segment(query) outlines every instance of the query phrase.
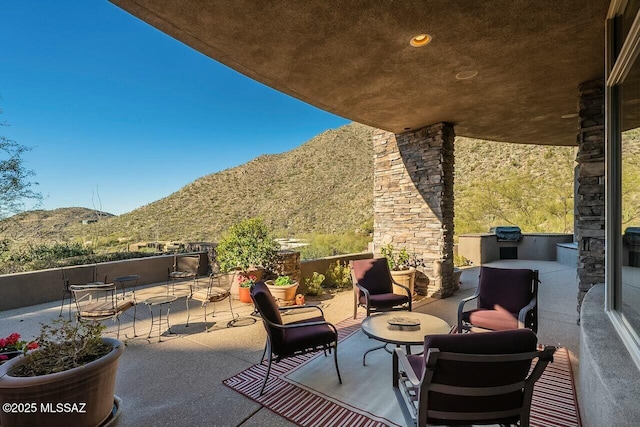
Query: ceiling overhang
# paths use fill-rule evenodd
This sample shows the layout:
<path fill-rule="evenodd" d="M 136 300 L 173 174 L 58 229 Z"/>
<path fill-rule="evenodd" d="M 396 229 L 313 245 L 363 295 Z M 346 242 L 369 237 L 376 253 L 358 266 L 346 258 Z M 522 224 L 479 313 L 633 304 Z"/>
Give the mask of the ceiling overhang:
<path fill-rule="evenodd" d="M 204 2 L 200 0 L 110 0 L 115 4 L 146 22 L 208 56 L 268 86 L 325 110 L 352 120 L 397 133 L 440 122 L 452 122 L 458 135 L 498 141 L 559 145 L 576 144 L 578 88 L 581 83 L 604 76 L 604 26 L 609 0 L 549 0 L 545 1 L 515 0 L 474 1 L 457 0 L 385 1 L 351 0 L 274 0 L 267 2 L 236 0 Z M 411 47 L 410 39 L 420 33 L 430 34 L 432 41 L 423 47 Z M 475 77 L 460 80 L 460 72 L 476 73 Z"/>

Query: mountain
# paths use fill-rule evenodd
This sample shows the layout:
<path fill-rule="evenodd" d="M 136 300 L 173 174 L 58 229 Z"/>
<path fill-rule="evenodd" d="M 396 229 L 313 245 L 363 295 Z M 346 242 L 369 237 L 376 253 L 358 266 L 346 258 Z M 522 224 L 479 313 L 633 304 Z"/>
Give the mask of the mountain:
<path fill-rule="evenodd" d="M 125 237 L 135 240 L 158 240 L 216 241 L 230 225 L 246 218 L 261 217 L 276 234 L 284 237 L 313 232 L 329 233 L 355 230 L 372 217 L 373 197 L 372 193 L 373 149 L 371 136 L 374 128 L 355 123 L 340 128 L 326 131 L 291 151 L 281 154 L 260 156 L 245 164 L 202 177 L 169 196 L 125 214 L 82 228 L 78 225 L 70 227 L 69 231 L 74 234 L 84 233 L 115 239 Z"/>
<path fill-rule="evenodd" d="M 76 236 L 71 230 L 84 222 L 102 221 L 115 216 L 111 214 L 91 209 L 76 207 L 69 208 L 61 208 L 53 210 L 33 210 L 20 213 L 0 221 L 0 238 L 7 238 L 16 240 L 51 241 L 55 240 L 62 241 L 72 239 Z"/>
<path fill-rule="evenodd" d="M 10 221 L 20 220 L 19 232 L 11 226 L 13 235 L 55 239 L 74 238 L 81 241 L 98 240 L 100 244 L 114 245 L 119 241 L 151 241 L 155 240 L 216 241 L 230 225 L 246 218 L 261 216 L 278 237 L 290 237 L 310 233 L 344 233 L 371 226 L 373 211 L 373 165 L 372 128 L 355 122 L 340 128 L 326 131 L 294 149 L 281 154 L 260 156 L 245 164 L 202 177 L 164 198 L 119 216 L 103 215 L 97 223 L 83 225 L 80 220 L 96 218 L 95 211 L 77 208 L 27 212 L 0 222 L 0 229 Z M 573 223 L 573 171 L 576 148 L 499 143 L 465 138 L 455 138 L 455 172 L 456 234 L 485 231 L 492 225 L 517 224 L 525 231 L 563 232 L 571 230 Z"/>

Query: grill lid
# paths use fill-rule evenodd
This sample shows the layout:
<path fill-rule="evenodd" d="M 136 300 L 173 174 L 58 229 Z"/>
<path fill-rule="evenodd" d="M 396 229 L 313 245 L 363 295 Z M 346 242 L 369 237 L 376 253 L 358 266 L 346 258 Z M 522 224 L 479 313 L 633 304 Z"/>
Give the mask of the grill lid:
<path fill-rule="evenodd" d="M 522 238 L 522 233 L 520 227 L 516 226 L 499 226 L 493 227 L 489 231 L 495 233 L 498 241 L 520 241 Z"/>
<path fill-rule="evenodd" d="M 640 227 L 627 227 L 625 230 L 624 234 L 623 239 L 626 243 L 633 245 L 640 245 Z"/>

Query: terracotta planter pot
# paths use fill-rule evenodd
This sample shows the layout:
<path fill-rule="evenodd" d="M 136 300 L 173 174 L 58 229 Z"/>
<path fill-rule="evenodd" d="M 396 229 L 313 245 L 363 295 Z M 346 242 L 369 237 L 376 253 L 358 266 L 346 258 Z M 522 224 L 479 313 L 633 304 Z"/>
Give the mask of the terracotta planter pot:
<path fill-rule="evenodd" d="M 246 287 L 238 287 L 238 293 L 240 302 L 245 303 L 252 303 L 252 300 L 250 294 L 250 288 Z"/>
<path fill-rule="evenodd" d="M 99 359 L 80 367 L 57 373 L 34 377 L 14 377 L 9 374 L 18 367 L 30 360 L 30 355 L 13 359 L 0 366 L 0 406 L 6 404 L 23 404 L 23 410 L 10 411 L 0 410 L 0 424 L 4 427 L 41 426 L 61 427 L 74 426 L 100 426 L 111 414 L 113 409 L 116 374 L 119 359 L 124 349 L 123 343 L 113 338 L 103 338 L 103 341 L 112 347 L 111 352 Z M 27 413 L 24 406 L 27 402 L 30 406 Z"/>
<path fill-rule="evenodd" d="M 416 272 L 414 268 L 410 268 L 409 270 L 391 271 L 391 275 L 394 280 L 402 285 L 407 286 L 410 290 L 411 295 L 415 294 L 414 293 L 415 275 Z M 402 295 L 406 295 L 406 291 L 394 284 L 393 289 L 394 293 Z"/>
<path fill-rule="evenodd" d="M 240 288 L 239 283 L 240 271 L 232 272 L 233 276 L 230 289 L 231 294 L 234 299 L 239 298 L 239 290 Z M 264 269 L 253 269 L 246 272 L 247 275 L 251 275 L 256 276 L 256 280 L 259 281 L 263 279 L 264 273 Z M 250 299 L 249 302 L 253 302 Z"/>
<path fill-rule="evenodd" d="M 296 294 L 299 285 L 298 282 L 294 282 L 293 284 L 285 286 L 279 286 L 273 285 L 271 281 L 264 282 L 265 283 L 276 300 L 279 306 L 284 306 L 295 305 Z"/>

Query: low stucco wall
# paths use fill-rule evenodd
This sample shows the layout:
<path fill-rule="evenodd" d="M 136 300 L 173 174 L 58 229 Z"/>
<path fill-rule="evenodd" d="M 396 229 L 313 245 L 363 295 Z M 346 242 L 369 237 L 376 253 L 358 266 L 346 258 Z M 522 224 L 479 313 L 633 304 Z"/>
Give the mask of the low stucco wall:
<path fill-rule="evenodd" d="M 591 288 L 584 298 L 581 309 L 580 344 L 580 361 L 579 372 L 580 384 L 578 395 L 584 427 L 617 426 L 638 426 L 640 422 L 640 408 L 636 402 L 640 394 L 640 372 L 604 310 L 605 304 L 605 286 L 601 284 Z"/>
<path fill-rule="evenodd" d="M 573 241 L 573 234 L 551 233 L 524 233 L 520 242 L 510 242 L 498 241 L 496 235 L 492 233 L 479 233 L 477 234 L 468 234 L 459 236 L 458 247 L 458 254 L 463 256 L 473 262 L 474 265 L 480 265 L 495 261 L 500 260 L 500 248 L 517 248 L 517 259 L 549 261 L 556 261 L 556 245 L 559 243 L 568 243 Z"/>
<path fill-rule="evenodd" d="M 52 301 L 61 300 L 63 292 L 63 277 L 62 268 L 51 269 L 5 275 L 0 275 L 0 311 L 38 304 Z M 173 268 L 174 255 L 161 255 L 157 256 L 79 266 L 64 267 L 64 274 L 71 283 L 85 283 L 97 280 L 113 281 L 116 277 L 135 274 L 141 276 L 137 285 L 142 285 L 167 281 L 168 270 Z M 206 275 L 208 268 L 207 252 L 199 252 L 201 257 L 199 275 Z"/>
<path fill-rule="evenodd" d="M 0 311 L 23 307 L 47 302 L 61 300 L 63 289 L 63 277 L 61 268 L 51 269 L 5 275 L 0 275 Z M 142 285 L 166 282 L 168 270 L 173 268 L 174 255 L 162 255 L 151 257 L 87 265 L 64 267 L 65 274 L 71 283 L 85 283 L 97 280 L 110 282 L 116 277 L 134 274 L 141 276 L 137 285 Z M 324 274 L 332 262 L 358 259 L 373 258 L 373 253 L 356 253 L 300 262 L 302 280 L 312 276 L 314 271 Z M 201 256 L 199 276 L 206 276 L 208 268 L 208 258 L 206 252 L 197 252 Z M 227 274 L 222 279 L 226 286 L 233 279 L 233 274 Z M 237 291 L 231 295 L 237 299 Z"/>

